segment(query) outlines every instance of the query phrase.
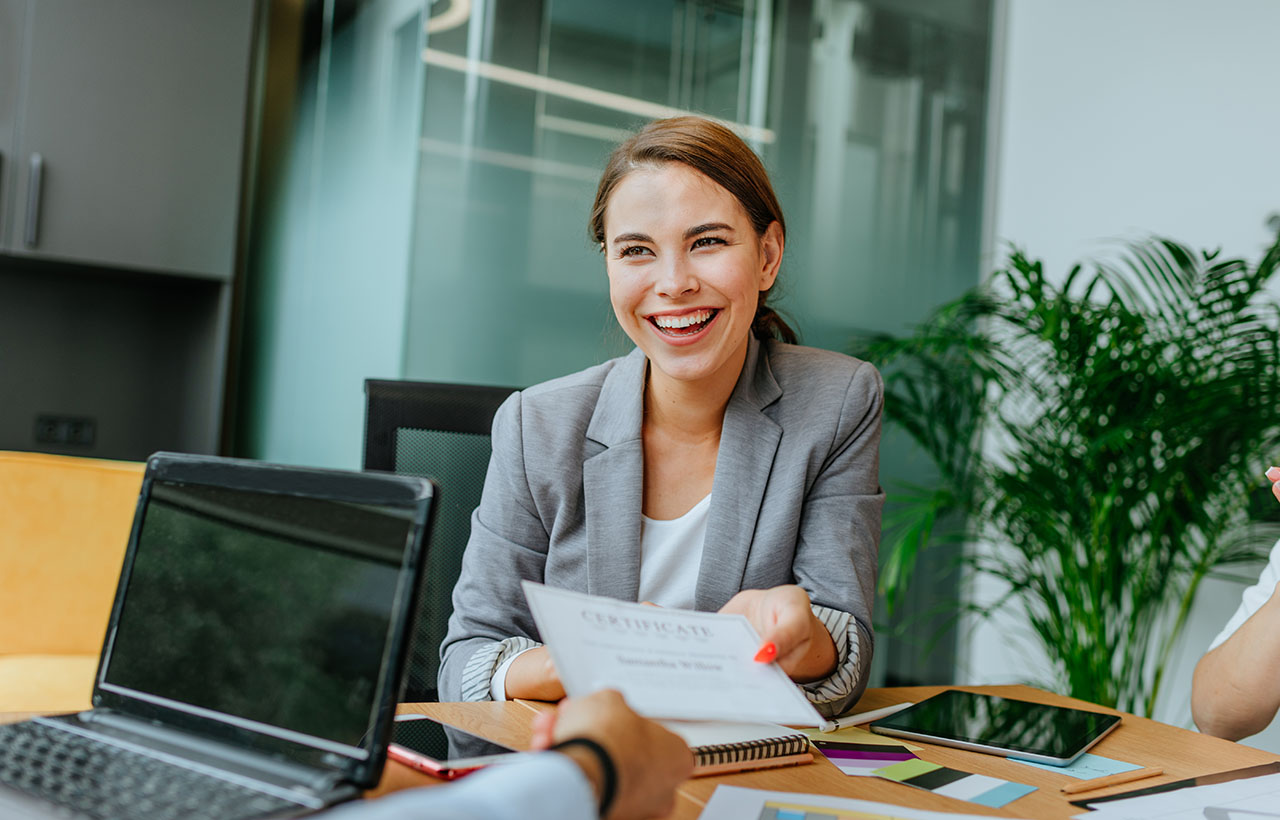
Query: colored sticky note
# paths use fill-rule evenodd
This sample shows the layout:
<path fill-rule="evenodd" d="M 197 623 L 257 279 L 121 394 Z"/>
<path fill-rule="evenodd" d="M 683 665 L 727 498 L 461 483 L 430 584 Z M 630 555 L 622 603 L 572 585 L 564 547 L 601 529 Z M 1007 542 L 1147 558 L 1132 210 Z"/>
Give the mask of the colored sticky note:
<path fill-rule="evenodd" d="M 866 744 L 877 744 L 889 746 L 900 746 L 914 752 L 920 751 L 923 747 L 891 737 L 874 733 L 859 727 L 847 727 L 831 732 L 824 732 L 816 728 L 803 728 L 799 729 L 813 740 L 832 741 L 845 741 Z"/>
<path fill-rule="evenodd" d="M 1051 764 L 1008 758 L 1015 762 L 1080 779 L 1090 779 L 1141 768 L 1141 765 L 1095 755 L 1091 753 L 1085 753 L 1073 763 L 1067 766 L 1059 766 Z"/>

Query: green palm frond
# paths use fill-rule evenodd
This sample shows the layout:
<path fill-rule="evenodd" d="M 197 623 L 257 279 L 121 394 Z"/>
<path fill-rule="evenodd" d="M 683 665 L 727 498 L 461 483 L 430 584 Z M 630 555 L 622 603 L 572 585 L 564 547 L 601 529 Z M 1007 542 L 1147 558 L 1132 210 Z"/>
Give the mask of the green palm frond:
<path fill-rule="evenodd" d="M 886 557 L 881 589 L 891 607 L 899 602 L 921 552 L 936 539 L 937 520 L 957 512 L 969 517 L 969 538 L 997 545 L 969 561 L 974 569 L 1002 579 L 1055 664 L 1055 682 L 1072 696 L 1149 713 L 1160 690 L 1162 672 L 1200 582 L 1209 572 L 1257 556 L 1276 531 L 1251 522 L 1249 494 L 1262 485 L 1263 458 L 1280 450 L 1280 308 L 1266 290 L 1280 266 L 1279 236 L 1258 264 L 1197 252 L 1164 238 L 1132 243 L 1113 261 L 1076 266 L 1059 285 L 1047 278 L 1041 264 L 1017 250 L 986 285 L 941 308 L 910 337 L 859 340 L 854 352 L 880 366 L 886 377 L 886 423 L 900 427 L 935 462 L 938 487 L 891 488 L 882 549 Z"/>

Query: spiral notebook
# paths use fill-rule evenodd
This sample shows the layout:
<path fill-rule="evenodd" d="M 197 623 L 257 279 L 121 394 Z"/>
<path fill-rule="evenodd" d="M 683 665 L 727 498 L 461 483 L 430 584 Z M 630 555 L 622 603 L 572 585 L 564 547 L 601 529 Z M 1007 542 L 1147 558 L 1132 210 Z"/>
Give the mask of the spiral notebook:
<path fill-rule="evenodd" d="M 804 733 L 773 723 L 708 721 L 658 721 L 664 726 L 684 739 L 696 756 L 693 777 L 807 763 L 813 760 L 808 738 Z"/>

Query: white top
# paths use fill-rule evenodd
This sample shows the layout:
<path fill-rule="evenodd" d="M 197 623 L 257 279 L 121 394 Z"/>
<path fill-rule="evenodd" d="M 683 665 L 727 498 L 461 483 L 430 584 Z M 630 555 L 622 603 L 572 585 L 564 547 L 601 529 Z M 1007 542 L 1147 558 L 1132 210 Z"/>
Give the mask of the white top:
<path fill-rule="evenodd" d="M 638 601 L 649 602 L 668 608 L 693 609 L 695 605 L 695 593 L 709 516 L 711 494 L 708 494 L 681 517 L 670 520 L 656 520 L 642 515 Z"/>
<path fill-rule="evenodd" d="M 594 820 L 597 816 L 595 795 L 589 781 L 575 762 L 561 753 L 545 752 L 527 755 L 517 762 L 490 767 L 449 785 L 405 790 L 386 797 L 349 803 L 323 815 L 328 820 L 428 820 L 433 817 L 454 820 Z"/>
<path fill-rule="evenodd" d="M 657 520 L 641 515 L 641 554 L 638 599 L 670 608 L 693 609 L 697 582 L 709 516 L 711 493 L 680 517 L 670 520 Z M 532 646 L 505 658 L 491 677 L 490 695 L 494 701 L 506 700 L 505 677 L 512 662 Z"/>
<path fill-rule="evenodd" d="M 1268 563 L 1262 572 L 1257 583 L 1243 590 L 1241 605 L 1222 630 L 1209 646 L 1209 650 L 1215 649 L 1229 638 L 1251 617 L 1263 606 L 1272 595 L 1280 578 L 1280 540 L 1272 548 Z"/>

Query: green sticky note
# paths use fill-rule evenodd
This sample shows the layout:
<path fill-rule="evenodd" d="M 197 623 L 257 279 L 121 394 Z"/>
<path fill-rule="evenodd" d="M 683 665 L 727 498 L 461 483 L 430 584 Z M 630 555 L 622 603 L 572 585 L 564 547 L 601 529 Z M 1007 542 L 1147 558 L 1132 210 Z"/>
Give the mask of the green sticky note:
<path fill-rule="evenodd" d="M 882 777 L 899 782 L 903 782 L 923 774 L 942 768 L 939 764 L 929 762 L 917 758 L 874 770 L 873 774 Z"/>

